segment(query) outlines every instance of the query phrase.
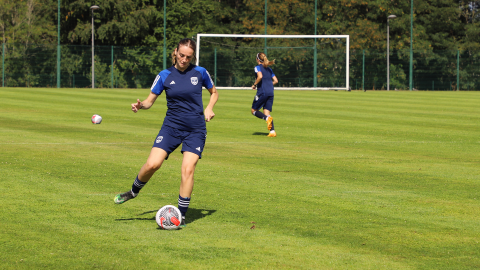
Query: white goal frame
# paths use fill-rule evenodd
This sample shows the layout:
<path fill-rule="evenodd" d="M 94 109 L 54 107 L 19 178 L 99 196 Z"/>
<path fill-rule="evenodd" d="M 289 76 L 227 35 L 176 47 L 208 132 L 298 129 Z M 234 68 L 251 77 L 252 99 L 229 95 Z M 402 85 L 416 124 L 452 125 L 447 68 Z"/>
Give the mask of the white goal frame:
<path fill-rule="evenodd" d="M 275 90 L 350 90 L 349 81 L 349 64 L 350 60 L 349 53 L 350 42 L 349 39 L 349 35 L 263 35 L 241 34 L 197 34 L 196 47 L 196 65 L 199 65 L 200 57 L 200 46 L 202 37 L 213 37 L 252 38 L 346 38 L 346 79 L 346 88 L 338 87 L 275 87 Z M 249 87 L 220 87 L 223 89 L 252 89 Z"/>

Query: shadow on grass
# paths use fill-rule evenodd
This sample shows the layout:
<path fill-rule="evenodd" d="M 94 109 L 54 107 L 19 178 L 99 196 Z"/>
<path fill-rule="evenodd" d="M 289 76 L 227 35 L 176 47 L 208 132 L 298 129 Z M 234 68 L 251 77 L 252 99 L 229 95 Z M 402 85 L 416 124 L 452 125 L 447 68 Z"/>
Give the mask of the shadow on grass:
<path fill-rule="evenodd" d="M 187 214 L 186 223 L 191 223 L 197 220 L 205 217 L 211 215 L 216 212 L 216 210 L 200 209 L 193 208 L 189 208 Z M 154 211 L 149 211 L 138 214 L 137 216 L 142 216 L 146 215 L 153 214 L 153 217 L 134 217 L 130 218 L 116 219 L 116 221 L 123 221 L 144 220 L 151 220 L 155 221 L 155 214 L 156 214 L 158 210 L 152 210 Z"/>
<path fill-rule="evenodd" d="M 269 135 L 269 133 L 261 132 L 255 132 L 251 135 L 260 135 L 265 136 Z"/>

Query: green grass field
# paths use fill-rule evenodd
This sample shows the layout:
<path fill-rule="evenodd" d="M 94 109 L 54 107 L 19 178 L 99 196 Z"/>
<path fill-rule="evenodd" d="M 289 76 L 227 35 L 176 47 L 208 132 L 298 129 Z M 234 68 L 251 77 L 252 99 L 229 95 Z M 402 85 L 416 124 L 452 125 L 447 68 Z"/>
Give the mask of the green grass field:
<path fill-rule="evenodd" d="M 203 158 L 197 166 L 194 192 L 188 215 L 189 223 L 185 229 L 174 231 L 160 231 L 154 219 L 156 211 L 165 204 L 177 204 L 182 154 L 177 150 L 144 188 L 138 198 L 121 205 L 113 204 L 113 195 L 129 190 L 138 171 L 145 161 L 165 115 L 166 103 L 163 94 L 152 109 L 135 114 L 130 111 L 130 103 L 147 97 L 149 90 L 0 88 L 0 176 L 1 182 L 0 269 L 342 269 L 479 269 L 480 262 L 480 92 L 413 92 L 277 91 L 273 111 L 278 138 L 267 138 L 266 124 L 249 113 L 254 91 L 219 91 L 221 97 L 215 108 L 216 118 L 207 124 L 208 136 Z M 95 113 L 104 117 L 101 125 L 92 125 L 89 119 Z"/>

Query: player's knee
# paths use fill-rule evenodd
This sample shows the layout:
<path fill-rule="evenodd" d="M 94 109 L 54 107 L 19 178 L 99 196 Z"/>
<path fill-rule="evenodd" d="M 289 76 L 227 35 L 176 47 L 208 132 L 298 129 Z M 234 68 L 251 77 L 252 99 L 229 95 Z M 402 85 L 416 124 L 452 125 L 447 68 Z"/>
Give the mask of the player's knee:
<path fill-rule="evenodd" d="M 161 168 L 161 163 L 159 162 L 146 161 L 148 162 L 145 165 L 145 169 L 146 167 L 147 171 L 152 172 L 154 172 Z"/>
<path fill-rule="evenodd" d="M 191 177 L 194 173 L 195 169 L 195 166 L 194 166 L 187 165 L 182 167 L 182 178 L 187 178 Z"/>
<path fill-rule="evenodd" d="M 255 115 L 256 110 L 252 109 L 251 110 L 252 115 Z"/>

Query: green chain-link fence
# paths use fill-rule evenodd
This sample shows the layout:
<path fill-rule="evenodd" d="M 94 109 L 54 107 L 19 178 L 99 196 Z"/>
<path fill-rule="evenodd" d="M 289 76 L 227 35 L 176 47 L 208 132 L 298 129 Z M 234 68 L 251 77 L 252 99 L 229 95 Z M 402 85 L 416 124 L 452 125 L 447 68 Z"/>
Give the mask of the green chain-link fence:
<path fill-rule="evenodd" d="M 413 88 L 419 90 L 480 90 L 480 51 L 413 51 Z M 386 53 L 382 52 L 367 50 L 362 51 L 351 51 L 350 80 L 350 86 L 354 89 L 373 90 L 371 89 L 381 90 L 386 89 L 387 79 Z M 390 89 L 405 90 L 409 90 L 409 50 L 390 52 Z"/>
<path fill-rule="evenodd" d="M 269 60 L 275 59 L 275 65 L 271 66 L 279 81 L 278 87 L 313 87 L 314 78 L 317 80 L 317 87 L 345 87 L 346 81 L 346 58 L 345 49 L 341 50 L 324 49 L 321 54 L 317 54 L 317 73 L 314 75 L 314 54 L 312 48 L 298 47 L 268 47 Z M 254 68 L 257 64 L 255 60 L 256 54 L 263 51 L 264 47 L 252 48 L 228 48 L 202 47 L 200 55 L 200 65 L 206 68 L 210 73 L 214 79 L 214 83 L 219 89 L 223 86 L 228 87 L 251 87 L 255 79 Z"/>
<path fill-rule="evenodd" d="M 110 46 L 95 46 L 95 87 L 104 88 L 149 88 L 155 77 L 163 66 L 163 47 L 132 47 Z M 7 87 L 57 87 L 57 45 L 36 45 L 2 44 L 2 86 Z M 83 88 L 92 86 L 91 61 L 91 46 L 61 45 L 61 75 L 60 86 L 67 88 Z"/>
<path fill-rule="evenodd" d="M 318 87 L 345 87 L 345 48 L 325 48 L 320 43 L 317 47 L 317 57 L 314 57 L 314 49 L 310 47 L 268 47 L 268 56 L 276 59 L 276 64 L 272 67 L 280 81 L 278 86 L 291 87 L 313 87 L 315 79 Z M 155 77 L 163 68 L 163 47 L 143 47 L 95 46 L 95 87 L 104 88 L 149 88 Z M 414 51 L 413 87 L 418 90 L 480 90 L 480 51 Z M 57 45 L 2 44 L 2 70 L 1 83 L 3 87 L 57 87 Z M 254 78 L 255 54 L 264 48 L 227 47 L 223 46 L 206 46 L 201 48 L 200 65 L 208 69 L 217 86 L 251 86 Z M 387 88 L 386 52 L 367 50 L 350 50 L 350 78 L 349 83 L 352 90 L 381 90 Z M 91 46 L 61 45 L 61 73 L 60 87 L 69 88 L 82 88 L 91 87 Z M 409 90 L 409 50 L 390 52 L 390 90 Z M 167 65 L 171 65 L 169 57 Z"/>

